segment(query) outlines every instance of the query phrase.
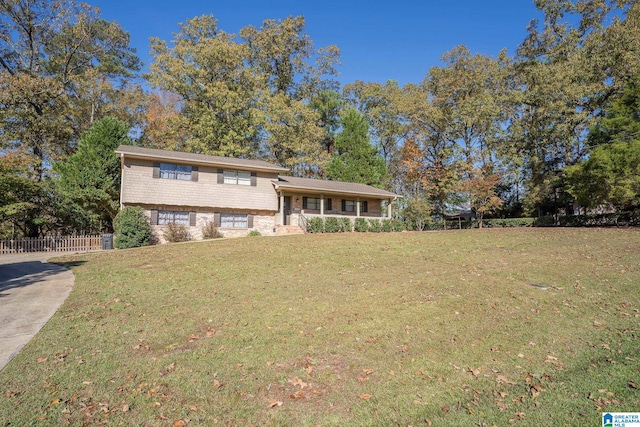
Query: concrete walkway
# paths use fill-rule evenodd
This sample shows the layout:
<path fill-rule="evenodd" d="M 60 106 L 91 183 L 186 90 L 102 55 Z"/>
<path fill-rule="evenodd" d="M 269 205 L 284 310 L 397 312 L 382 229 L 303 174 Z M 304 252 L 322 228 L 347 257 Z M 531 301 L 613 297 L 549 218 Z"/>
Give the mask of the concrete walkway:
<path fill-rule="evenodd" d="M 45 263 L 48 259 L 59 255 L 55 253 L 30 253 L 22 254 L 0 255 L 0 371 L 20 351 L 47 322 L 61 305 L 70 293 L 74 282 L 74 276 L 71 271 L 53 264 Z"/>

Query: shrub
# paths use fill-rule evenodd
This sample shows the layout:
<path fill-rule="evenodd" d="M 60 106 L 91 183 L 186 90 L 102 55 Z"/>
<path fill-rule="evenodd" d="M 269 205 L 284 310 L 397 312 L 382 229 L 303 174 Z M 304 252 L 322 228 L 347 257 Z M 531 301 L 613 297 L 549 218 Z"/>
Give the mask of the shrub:
<path fill-rule="evenodd" d="M 369 231 L 372 232 L 381 232 L 382 230 L 382 225 L 381 220 L 375 219 L 369 219 L 368 221 Z"/>
<path fill-rule="evenodd" d="M 337 217 L 328 217 L 325 219 L 324 226 L 324 231 L 327 233 L 335 233 L 340 231 L 340 225 Z"/>
<path fill-rule="evenodd" d="M 257 230 L 253 230 L 248 233 L 248 236 L 253 237 L 261 236 L 261 233 Z"/>
<path fill-rule="evenodd" d="M 319 217 L 313 217 L 308 219 L 307 224 L 307 230 L 305 230 L 309 233 L 322 233 L 324 230 L 324 223 L 323 218 Z"/>
<path fill-rule="evenodd" d="M 490 228 L 496 228 L 500 227 L 504 228 L 519 227 L 530 227 L 534 225 L 535 218 L 503 218 L 499 219 L 487 219 L 483 220 L 483 226 Z"/>
<path fill-rule="evenodd" d="M 149 245 L 151 237 L 151 227 L 148 219 L 144 213 L 143 209 L 139 207 L 124 207 L 116 216 L 113 222 L 114 229 L 115 247 L 121 249 L 144 246 Z"/>
<path fill-rule="evenodd" d="M 354 226 L 354 230 L 357 232 L 367 232 L 369 227 L 368 228 L 368 223 L 366 219 L 364 218 L 359 217 L 355 219 Z"/>
<path fill-rule="evenodd" d="M 405 230 L 405 224 L 401 221 L 397 219 L 391 219 L 392 229 L 393 231 L 397 232 L 401 232 Z"/>
<path fill-rule="evenodd" d="M 203 239 L 209 239 L 222 238 L 223 236 L 220 232 L 217 226 L 215 226 L 215 223 L 211 221 L 208 221 L 202 228 Z"/>
<path fill-rule="evenodd" d="M 163 236 L 166 241 L 172 243 L 189 241 L 191 238 L 187 226 L 173 223 L 168 223 L 166 227 L 163 232 Z"/>
<path fill-rule="evenodd" d="M 542 217 L 538 217 L 534 219 L 533 226 L 538 227 L 554 226 L 555 225 L 555 221 L 553 216 L 544 216 Z"/>
<path fill-rule="evenodd" d="M 386 218 L 382 220 L 382 231 L 385 232 L 389 232 L 393 231 L 393 224 L 391 219 L 387 218 Z"/>
<path fill-rule="evenodd" d="M 348 217 L 341 217 L 343 218 L 339 218 L 340 232 L 352 232 L 353 230 L 353 225 L 350 218 Z"/>

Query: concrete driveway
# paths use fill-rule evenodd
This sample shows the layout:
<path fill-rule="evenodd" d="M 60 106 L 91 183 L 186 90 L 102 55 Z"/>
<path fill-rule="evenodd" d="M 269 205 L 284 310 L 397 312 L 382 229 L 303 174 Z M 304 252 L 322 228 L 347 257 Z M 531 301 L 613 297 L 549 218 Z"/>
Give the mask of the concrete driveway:
<path fill-rule="evenodd" d="M 0 255 L 0 371 L 48 321 L 68 296 L 73 286 L 74 276 L 71 271 L 56 265 L 44 262 L 48 259 L 59 255 L 54 253 L 31 253 L 23 254 Z"/>

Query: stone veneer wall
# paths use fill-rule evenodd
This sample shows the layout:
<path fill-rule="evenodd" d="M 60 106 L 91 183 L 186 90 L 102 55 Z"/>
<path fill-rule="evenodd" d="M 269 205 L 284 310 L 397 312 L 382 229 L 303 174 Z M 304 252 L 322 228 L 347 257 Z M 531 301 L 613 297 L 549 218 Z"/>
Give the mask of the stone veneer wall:
<path fill-rule="evenodd" d="M 226 228 L 218 227 L 218 230 L 224 238 L 241 237 L 248 235 L 251 231 L 255 230 L 259 232 L 263 235 L 275 235 L 275 214 L 271 212 L 249 212 L 248 214 L 253 215 L 253 228 Z M 192 209 L 190 210 L 196 212 L 196 226 L 192 227 L 186 226 L 191 236 L 191 240 L 203 240 L 203 235 L 202 230 L 208 222 L 214 222 L 214 211 L 199 211 Z M 163 236 L 163 230 L 166 229 L 166 225 L 152 225 L 151 227 L 153 236 L 156 242 L 162 244 L 167 243 Z M 165 210 L 189 210 L 184 208 L 173 208 L 172 207 L 144 207 L 146 216 L 150 218 L 150 213 L 151 209 Z M 229 213 L 246 213 L 248 212 L 229 211 Z M 216 210 L 216 212 L 225 213 L 226 210 Z"/>

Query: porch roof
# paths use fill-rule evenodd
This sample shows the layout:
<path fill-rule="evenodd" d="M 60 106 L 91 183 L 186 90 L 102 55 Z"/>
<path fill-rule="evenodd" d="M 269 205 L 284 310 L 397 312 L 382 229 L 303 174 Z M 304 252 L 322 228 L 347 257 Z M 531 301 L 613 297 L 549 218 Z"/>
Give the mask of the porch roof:
<path fill-rule="evenodd" d="M 193 164 L 227 167 L 249 170 L 277 172 L 285 172 L 289 170 L 265 161 L 235 158 L 183 152 L 154 149 L 125 145 L 121 145 L 115 151 L 117 155 L 131 158 L 135 158 Z"/>
<path fill-rule="evenodd" d="M 272 181 L 276 189 L 293 190 L 303 191 L 312 194 L 333 194 L 359 196 L 364 196 L 376 199 L 394 199 L 402 196 L 396 194 L 391 192 L 373 187 L 365 184 L 348 182 L 334 181 L 286 176 L 279 176 L 277 180 Z"/>

